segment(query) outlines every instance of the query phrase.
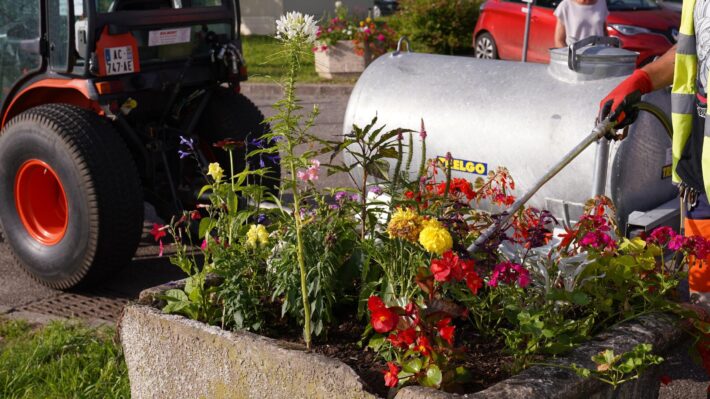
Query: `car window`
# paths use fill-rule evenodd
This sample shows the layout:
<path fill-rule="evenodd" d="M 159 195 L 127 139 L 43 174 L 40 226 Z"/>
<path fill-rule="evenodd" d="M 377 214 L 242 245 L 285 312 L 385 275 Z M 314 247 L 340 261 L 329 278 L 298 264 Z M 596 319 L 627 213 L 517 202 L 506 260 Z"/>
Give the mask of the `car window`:
<path fill-rule="evenodd" d="M 661 7 L 653 0 L 606 0 L 609 11 L 625 11 L 644 10 L 657 9 Z"/>
<path fill-rule="evenodd" d="M 537 0 L 534 5 L 545 8 L 555 9 L 557 6 L 561 1 L 562 0 Z"/>
<path fill-rule="evenodd" d="M 217 7 L 223 4 L 222 0 L 96 0 L 97 11 L 101 13 L 108 12 L 130 10 L 144 10 L 167 9 L 193 8 L 202 7 Z"/>

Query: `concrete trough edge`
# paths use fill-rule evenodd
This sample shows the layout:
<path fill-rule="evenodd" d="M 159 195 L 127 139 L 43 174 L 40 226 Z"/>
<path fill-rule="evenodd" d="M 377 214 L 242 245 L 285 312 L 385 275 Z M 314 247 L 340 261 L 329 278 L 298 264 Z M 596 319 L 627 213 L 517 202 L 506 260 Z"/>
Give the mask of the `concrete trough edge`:
<path fill-rule="evenodd" d="M 649 368 L 640 378 L 623 384 L 614 391 L 611 386 L 596 380 L 582 378 L 570 371 L 555 367 L 535 366 L 477 393 L 464 395 L 455 395 L 421 387 L 406 387 L 397 394 L 396 399 L 451 399 L 455 398 L 476 399 L 528 399 L 532 398 L 581 399 L 613 399 L 635 398 L 652 399 L 657 398 L 660 385 L 660 365 Z M 680 327 L 678 318 L 667 314 L 652 314 L 619 325 L 601 333 L 591 340 L 584 343 L 568 354 L 549 362 L 568 366 L 573 363 L 590 368 L 596 367 L 590 357 L 611 348 L 618 354 L 628 351 L 638 344 L 645 343 L 653 344 L 655 353 L 664 354 L 685 338 L 685 334 Z"/>
<path fill-rule="evenodd" d="M 119 331 L 128 366 L 133 398 L 184 397 L 240 398 L 376 398 L 365 390 L 361 380 L 351 368 L 338 360 L 317 354 L 307 353 L 301 345 L 282 342 L 247 332 L 230 332 L 179 316 L 162 314 L 159 308 L 161 292 L 183 286 L 185 281 L 176 281 L 142 291 L 138 303 L 127 305 L 119 324 Z M 658 398 L 660 366 L 652 367 L 638 379 L 625 383 L 615 391 L 608 385 L 593 379 L 584 379 L 567 370 L 555 367 L 534 366 L 480 392 L 466 395 L 456 395 L 421 387 L 406 387 L 397 392 L 396 399 L 521 399 L 526 398 L 589 399 Z M 606 349 L 613 349 L 618 355 L 641 343 L 652 343 L 656 353 L 664 353 L 685 338 L 677 317 L 666 314 L 652 314 L 621 324 L 602 333 L 565 356 L 551 361 L 563 365 L 577 364 L 590 368 L 594 366 L 590 357 Z"/>

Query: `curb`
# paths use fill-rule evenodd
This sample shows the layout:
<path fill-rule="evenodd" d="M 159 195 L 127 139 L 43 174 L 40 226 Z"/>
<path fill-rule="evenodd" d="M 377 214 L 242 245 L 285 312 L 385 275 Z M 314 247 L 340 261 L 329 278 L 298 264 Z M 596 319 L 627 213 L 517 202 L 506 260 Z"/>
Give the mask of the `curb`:
<path fill-rule="evenodd" d="M 304 97 L 325 97 L 342 96 L 346 97 L 351 95 L 354 85 L 340 84 L 301 84 L 296 86 L 296 95 Z M 241 93 L 249 97 L 279 97 L 283 95 L 282 86 L 278 84 L 264 83 L 241 83 Z"/>

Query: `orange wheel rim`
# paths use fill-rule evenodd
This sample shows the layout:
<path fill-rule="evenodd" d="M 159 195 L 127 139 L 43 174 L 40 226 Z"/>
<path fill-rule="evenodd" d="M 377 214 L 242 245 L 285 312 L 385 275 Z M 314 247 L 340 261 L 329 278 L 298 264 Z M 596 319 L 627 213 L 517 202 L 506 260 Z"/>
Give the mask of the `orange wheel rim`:
<path fill-rule="evenodd" d="M 36 159 L 27 161 L 19 168 L 15 180 L 14 192 L 15 204 L 21 221 L 29 235 L 39 242 L 45 245 L 54 245 L 61 241 L 65 235 L 68 223 L 68 209 L 65 191 L 61 182 L 55 171 L 46 163 Z"/>

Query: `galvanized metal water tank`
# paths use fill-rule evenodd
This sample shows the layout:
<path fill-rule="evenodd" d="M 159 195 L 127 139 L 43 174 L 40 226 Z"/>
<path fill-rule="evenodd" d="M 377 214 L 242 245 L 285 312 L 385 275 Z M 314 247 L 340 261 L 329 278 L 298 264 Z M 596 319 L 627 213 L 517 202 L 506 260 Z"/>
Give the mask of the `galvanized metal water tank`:
<path fill-rule="evenodd" d="M 576 50 L 573 64 L 566 48 L 551 50 L 551 64 L 547 65 L 403 52 L 387 54 L 371 64 L 359 79 L 351 95 L 344 120 L 344 132 L 348 133 L 353 125 L 364 126 L 376 115 L 389 128 L 407 128 L 417 131 L 422 117 L 426 124 L 428 157 L 444 156 L 448 150 L 456 158 L 454 176 L 472 179 L 500 166 L 507 166 L 516 182 L 517 195 L 524 192 L 557 161 L 587 135 L 593 128 L 601 99 L 635 69 L 636 53 L 606 46 L 589 46 Z M 642 113 L 624 141 L 611 143 L 605 192 L 617 206 L 620 224 L 624 226 L 631 211 L 647 211 L 673 199 L 677 193 L 670 181 L 671 141 L 660 123 L 649 114 Z M 551 210 L 558 217 L 575 220 L 592 193 L 595 149 L 592 145 L 537 193 L 528 205 Z M 670 115 L 670 90 L 660 90 L 643 97 Z"/>

